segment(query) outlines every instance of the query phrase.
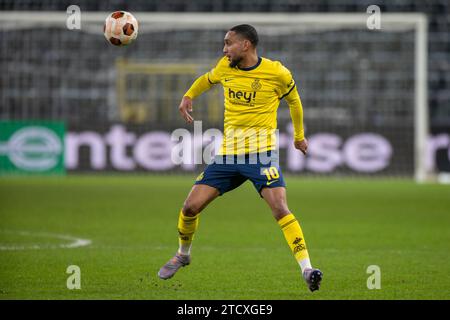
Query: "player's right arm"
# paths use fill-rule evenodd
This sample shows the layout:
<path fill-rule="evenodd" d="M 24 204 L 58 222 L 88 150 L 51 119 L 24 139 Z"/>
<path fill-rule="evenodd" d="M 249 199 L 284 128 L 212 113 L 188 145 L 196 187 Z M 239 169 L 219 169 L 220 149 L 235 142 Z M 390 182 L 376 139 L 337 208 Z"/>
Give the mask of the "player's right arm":
<path fill-rule="evenodd" d="M 192 123 L 193 119 L 190 113 L 192 112 L 192 100 L 206 91 L 210 89 L 214 85 L 208 80 L 209 72 L 196 79 L 190 88 L 183 97 L 179 107 L 179 111 L 181 115 L 187 123 Z"/>
<path fill-rule="evenodd" d="M 194 119 L 190 114 L 192 111 L 192 100 L 199 96 L 203 93 L 208 90 L 214 85 L 220 83 L 220 77 L 224 63 L 224 57 L 218 63 L 215 68 L 199 77 L 195 81 L 190 88 L 184 95 L 180 104 L 179 109 L 180 114 L 184 118 L 187 123 L 191 123 Z"/>

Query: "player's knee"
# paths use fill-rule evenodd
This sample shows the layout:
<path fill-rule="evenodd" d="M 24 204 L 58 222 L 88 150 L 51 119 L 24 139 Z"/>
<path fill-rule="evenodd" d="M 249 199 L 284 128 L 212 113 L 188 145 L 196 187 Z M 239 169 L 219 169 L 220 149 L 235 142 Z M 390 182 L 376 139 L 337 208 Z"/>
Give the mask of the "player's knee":
<path fill-rule="evenodd" d="M 195 216 L 200 213 L 201 209 L 200 206 L 192 202 L 186 201 L 183 206 L 183 209 L 182 209 L 185 216 L 189 216 L 191 217 Z"/>

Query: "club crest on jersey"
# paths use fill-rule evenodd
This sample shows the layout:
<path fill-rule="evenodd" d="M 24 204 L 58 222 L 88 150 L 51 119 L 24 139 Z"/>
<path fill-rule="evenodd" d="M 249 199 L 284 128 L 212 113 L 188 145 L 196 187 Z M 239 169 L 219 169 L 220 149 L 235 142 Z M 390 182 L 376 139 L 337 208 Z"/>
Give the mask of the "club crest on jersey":
<path fill-rule="evenodd" d="M 259 79 L 255 79 L 253 83 L 251 85 L 252 89 L 256 91 L 260 90 L 262 86 Z"/>

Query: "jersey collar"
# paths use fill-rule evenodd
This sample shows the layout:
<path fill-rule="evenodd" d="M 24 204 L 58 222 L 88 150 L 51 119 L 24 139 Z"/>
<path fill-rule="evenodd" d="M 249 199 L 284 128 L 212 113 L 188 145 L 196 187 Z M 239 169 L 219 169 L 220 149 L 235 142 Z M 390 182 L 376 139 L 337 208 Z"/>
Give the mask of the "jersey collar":
<path fill-rule="evenodd" d="M 250 71 L 255 69 L 261 64 L 262 60 L 262 58 L 260 57 L 258 57 L 258 62 L 253 66 L 245 68 L 240 68 L 238 67 L 239 70 L 246 71 Z"/>

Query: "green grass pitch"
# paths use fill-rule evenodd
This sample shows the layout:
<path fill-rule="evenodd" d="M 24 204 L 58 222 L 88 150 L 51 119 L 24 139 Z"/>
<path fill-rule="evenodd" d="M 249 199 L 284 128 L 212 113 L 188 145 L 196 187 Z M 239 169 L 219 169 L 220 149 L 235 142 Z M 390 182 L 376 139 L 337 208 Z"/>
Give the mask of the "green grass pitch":
<path fill-rule="evenodd" d="M 70 176 L 63 178 L 0 178 L 0 299 L 299 299 L 448 299 L 450 295 L 450 187 L 430 184 L 418 185 L 409 180 L 311 179 L 287 176 L 288 205 L 302 225 L 312 263 L 325 273 L 320 291 L 310 293 L 301 278 L 299 269 L 278 226 L 264 201 L 260 198 L 249 182 L 213 202 L 201 215 L 199 229 L 194 240 L 191 265 L 182 269 L 172 279 L 164 281 L 157 278 L 157 271 L 175 252 L 178 246 L 176 225 L 179 211 L 195 176 Z M 66 286 L 68 265 L 78 265 L 81 271 L 81 290 L 69 290 Z M 366 281 L 370 275 L 366 271 L 369 265 L 379 265 L 381 272 L 381 289 L 368 290 Z M 72 241 L 44 234 L 68 235 L 93 241 L 90 245 L 76 248 L 58 247 Z"/>

